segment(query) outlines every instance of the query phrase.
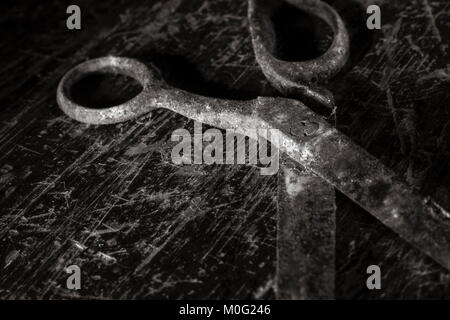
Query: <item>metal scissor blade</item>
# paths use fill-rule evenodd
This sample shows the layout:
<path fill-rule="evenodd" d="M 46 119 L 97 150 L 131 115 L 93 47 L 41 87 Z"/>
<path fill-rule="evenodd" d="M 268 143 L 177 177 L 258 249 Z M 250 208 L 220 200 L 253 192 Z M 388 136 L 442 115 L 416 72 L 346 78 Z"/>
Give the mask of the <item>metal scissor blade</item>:
<path fill-rule="evenodd" d="M 277 299 L 334 299 L 335 270 L 335 196 L 334 187 L 329 184 L 321 178 L 309 172 L 283 154 L 280 163 L 280 171 L 278 175 L 277 257 L 276 290 Z"/>
<path fill-rule="evenodd" d="M 353 142 L 300 102 L 286 100 L 282 108 L 273 108 L 267 100 L 258 107 L 258 115 L 273 128 L 278 128 L 281 132 L 280 149 L 285 152 L 292 158 L 328 182 L 377 218 L 407 241 L 445 267 L 450 270 L 450 213 L 429 198 L 424 198 L 401 181 L 394 172 L 383 165 L 380 161 Z"/>
<path fill-rule="evenodd" d="M 378 219 L 408 242 L 450 271 L 450 213 L 430 199 L 423 197 L 403 183 L 394 172 L 386 167 L 377 159 L 329 124 L 325 119 L 315 113 L 300 101 L 282 98 L 260 98 L 248 101 L 227 101 L 195 96 L 185 92 L 172 90 L 170 101 L 176 95 L 176 100 L 185 102 L 176 104 L 163 101 L 163 105 L 172 110 L 195 120 L 252 137 L 251 129 L 258 128 L 260 133 L 268 132 L 268 129 L 277 129 L 280 133 L 279 138 L 274 139 L 271 135 L 262 137 L 268 140 L 291 158 L 329 183 Z M 208 106 L 213 104 L 215 108 Z"/>

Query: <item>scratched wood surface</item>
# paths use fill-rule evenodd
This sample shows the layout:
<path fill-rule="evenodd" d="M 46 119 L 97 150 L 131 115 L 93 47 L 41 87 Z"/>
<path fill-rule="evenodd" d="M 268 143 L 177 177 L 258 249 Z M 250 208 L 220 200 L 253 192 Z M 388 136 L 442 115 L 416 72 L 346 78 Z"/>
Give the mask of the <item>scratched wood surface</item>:
<path fill-rule="evenodd" d="M 257 66 L 253 55 L 246 17 L 246 2 L 226 0 L 166 0 L 145 2 L 123 0 L 112 3 L 77 1 L 82 10 L 82 31 L 68 31 L 65 26 L 67 1 L 52 1 L 39 5 L 18 1 L 1 1 L 0 98 L 0 297 L 4 299 L 25 298 L 273 298 L 276 269 L 276 214 L 277 176 L 260 176 L 258 168 L 246 166 L 176 166 L 170 160 L 172 130 L 183 127 L 193 130 L 192 121 L 167 111 L 158 110 L 135 121 L 109 126 L 88 126 L 69 119 L 56 106 L 55 95 L 57 82 L 70 67 L 86 59 L 110 54 L 134 57 L 146 63 L 155 62 L 171 83 L 198 93 L 235 99 L 275 94 Z M 352 53 L 348 69 L 328 85 L 338 101 L 336 126 L 402 176 L 406 182 L 450 209 L 450 154 L 449 67 L 450 5 L 446 0 L 375 1 L 382 9 L 382 31 L 370 31 L 365 28 L 365 7 L 374 1 L 337 0 L 331 2 L 343 16 L 352 35 Z M 450 298 L 450 273 L 410 246 L 370 215 L 337 192 L 335 296 L 341 298 Z M 73 90 L 77 100 L 106 105 L 123 101 L 136 93 L 137 85 L 120 77 L 92 77 Z M 302 55 L 302 49 L 326 41 L 328 36 L 315 32 L 281 34 L 287 51 Z M 80 265 L 82 272 L 82 290 L 66 290 L 64 267 L 73 264 Z M 379 264 L 382 271 L 382 290 L 369 291 L 366 287 L 366 267 L 371 264 Z M 281 30 L 304 30 L 305 24 L 287 19 Z M 309 34 L 319 38 L 301 40 Z"/>

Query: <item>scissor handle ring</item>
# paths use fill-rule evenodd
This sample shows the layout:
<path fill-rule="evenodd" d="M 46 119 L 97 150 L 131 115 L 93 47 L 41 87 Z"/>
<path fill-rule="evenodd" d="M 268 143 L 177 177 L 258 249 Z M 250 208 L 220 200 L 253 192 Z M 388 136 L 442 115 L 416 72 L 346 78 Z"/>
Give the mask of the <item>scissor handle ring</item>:
<path fill-rule="evenodd" d="M 334 33 L 333 42 L 325 53 L 317 58 L 305 61 L 299 61 L 293 62 L 280 60 L 275 56 L 276 46 L 276 36 L 271 17 L 283 2 L 282 0 L 249 0 L 248 16 L 250 24 L 250 28 L 255 56 L 264 74 L 274 87 L 286 95 L 301 93 L 325 104 L 332 104 L 331 97 L 318 86 L 324 83 L 339 72 L 348 60 L 349 52 L 349 38 L 347 30 L 343 21 L 337 12 L 328 4 L 319 0 L 284 0 L 288 3 L 322 19 L 330 26 Z"/>
<path fill-rule="evenodd" d="M 91 124 L 110 124 L 122 122 L 135 118 L 150 111 L 152 108 L 145 103 L 147 94 L 153 79 L 151 74 L 146 65 L 134 59 L 129 58 L 108 56 L 94 59 L 79 64 L 67 72 L 60 81 L 57 90 L 57 102 L 60 108 L 65 114 L 74 119 L 81 122 Z M 100 109 L 85 107 L 74 102 L 71 96 L 70 89 L 74 83 L 89 74 L 98 73 L 113 73 L 125 75 L 136 79 L 142 87 L 142 91 L 139 94 L 123 104 Z"/>

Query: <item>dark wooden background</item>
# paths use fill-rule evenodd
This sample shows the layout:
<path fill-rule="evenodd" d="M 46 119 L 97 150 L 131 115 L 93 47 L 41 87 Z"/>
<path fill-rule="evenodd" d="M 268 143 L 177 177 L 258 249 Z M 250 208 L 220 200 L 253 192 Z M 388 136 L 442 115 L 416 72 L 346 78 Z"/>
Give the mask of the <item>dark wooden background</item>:
<path fill-rule="evenodd" d="M 194 128 L 191 121 L 168 111 L 158 110 L 135 121 L 109 126 L 88 126 L 69 119 L 57 107 L 55 94 L 58 81 L 69 68 L 86 59 L 112 54 L 137 58 L 145 63 L 154 62 L 173 84 L 198 93 L 236 99 L 275 94 L 257 66 L 252 49 L 246 16 L 247 3 L 243 0 L 77 1 L 56 1 L 34 2 L 3 0 L 0 9 L 0 296 L 5 299 L 22 298 L 252 298 L 274 298 L 277 176 L 261 176 L 256 167 L 223 165 L 205 166 L 177 166 L 172 164 L 170 135 L 175 128 Z M 337 127 L 402 176 L 406 182 L 450 209 L 450 92 L 450 67 L 448 58 L 450 34 L 450 3 L 446 0 L 397 0 L 393 1 L 337 0 L 331 2 L 344 18 L 352 36 L 352 55 L 347 69 L 328 86 L 338 100 Z M 409 245 L 370 215 L 337 192 L 336 298 L 450 298 L 450 273 Z M 305 58 L 329 41 L 330 34 L 322 23 L 313 28 L 307 20 L 295 19 L 300 13 L 287 9 L 280 21 L 281 52 L 289 59 Z M 74 88 L 74 96 L 81 101 L 107 105 L 123 101 L 136 93 L 137 85 L 123 78 L 91 76 Z M 365 8 L 374 2 L 382 7 L 382 30 L 369 31 L 365 26 Z M 82 31 L 71 31 L 66 28 L 66 7 L 74 2 L 82 9 Z M 366 287 L 366 267 L 371 264 L 381 265 L 383 290 L 369 291 Z M 78 264 L 82 271 L 82 290 L 67 291 L 65 266 Z"/>

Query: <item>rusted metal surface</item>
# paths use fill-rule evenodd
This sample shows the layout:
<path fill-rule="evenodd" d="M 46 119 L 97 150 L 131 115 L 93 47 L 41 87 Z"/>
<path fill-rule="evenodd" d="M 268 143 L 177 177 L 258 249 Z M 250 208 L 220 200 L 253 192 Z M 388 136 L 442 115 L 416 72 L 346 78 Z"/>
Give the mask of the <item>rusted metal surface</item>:
<path fill-rule="evenodd" d="M 277 254 L 276 295 L 277 299 L 334 299 L 335 267 L 335 195 L 334 188 L 321 178 L 309 172 L 287 157 L 282 157 L 280 165 L 280 172 L 278 176 Z"/>
<path fill-rule="evenodd" d="M 329 49 L 321 56 L 311 60 L 290 62 L 281 60 L 276 57 L 276 38 L 273 24 L 271 20 L 273 15 L 285 0 L 250 0 L 248 11 L 249 22 L 255 56 L 265 75 L 272 85 L 285 95 L 290 96 L 301 96 L 306 97 L 332 108 L 334 107 L 334 97 L 328 90 L 321 86 L 340 71 L 347 61 L 349 53 L 349 37 L 344 23 L 337 12 L 325 2 L 314 0 L 291 0 L 285 1 L 304 11 L 317 16 L 327 22 L 334 32 L 334 39 Z"/>
<path fill-rule="evenodd" d="M 282 132 L 290 132 L 283 136 L 280 148 L 291 157 L 331 184 L 417 248 L 431 257 L 446 268 L 450 270 L 450 214 L 443 208 L 430 199 L 422 197 L 398 179 L 395 173 L 384 166 L 380 161 L 358 146 L 348 138 L 324 121 L 322 117 L 315 114 L 300 102 L 284 103 L 282 113 L 285 117 L 279 117 L 280 112 L 275 112 L 266 104 L 260 109 L 260 113 L 264 119 Z M 311 134 L 301 130 L 297 134 L 294 130 L 301 123 L 310 124 L 315 124 L 319 127 L 316 132 Z M 273 119 L 278 116 L 278 121 Z"/>
<path fill-rule="evenodd" d="M 95 124 L 107 124 L 118 123 L 138 117 L 149 112 L 154 109 L 150 99 L 153 94 L 158 95 L 161 90 L 161 84 L 156 81 L 154 74 L 150 72 L 145 65 L 133 59 L 120 58 L 111 56 L 88 61 L 77 66 L 66 73 L 59 83 L 57 91 L 57 100 L 58 104 L 63 111 L 72 118 L 84 123 Z M 71 94 L 71 88 L 73 84 L 91 73 L 117 73 L 132 77 L 137 80 L 142 87 L 142 92 L 132 99 L 121 105 L 108 108 L 96 109 L 81 106 L 72 101 Z"/>

